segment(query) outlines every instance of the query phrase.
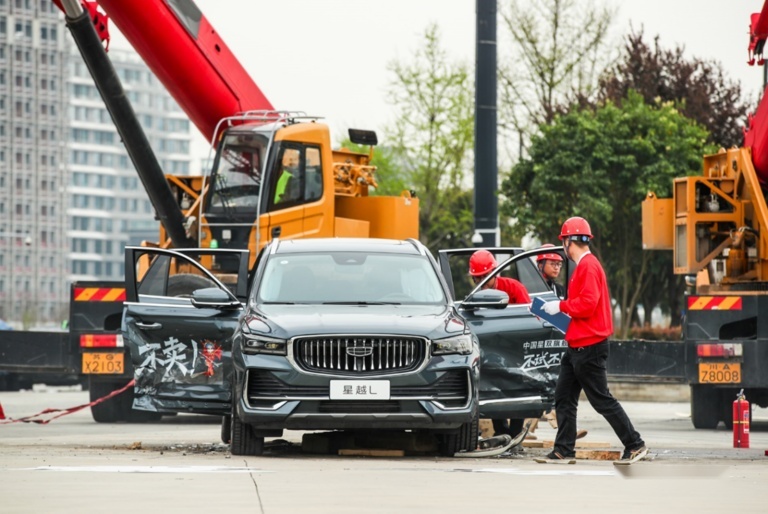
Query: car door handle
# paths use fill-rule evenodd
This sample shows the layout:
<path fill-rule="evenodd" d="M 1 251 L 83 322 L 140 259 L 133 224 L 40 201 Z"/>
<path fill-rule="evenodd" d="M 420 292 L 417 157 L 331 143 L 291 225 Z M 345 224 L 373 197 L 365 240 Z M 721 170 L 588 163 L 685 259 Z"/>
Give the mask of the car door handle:
<path fill-rule="evenodd" d="M 157 322 L 151 323 L 136 322 L 136 326 L 141 329 L 148 330 L 157 330 L 162 328 L 162 324 Z"/>
<path fill-rule="evenodd" d="M 275 238 L 279 237 L 281 233 L 281 227 L 279 226 L 277 226 L 272 228 L 271 233 L 272 237 Z"/>

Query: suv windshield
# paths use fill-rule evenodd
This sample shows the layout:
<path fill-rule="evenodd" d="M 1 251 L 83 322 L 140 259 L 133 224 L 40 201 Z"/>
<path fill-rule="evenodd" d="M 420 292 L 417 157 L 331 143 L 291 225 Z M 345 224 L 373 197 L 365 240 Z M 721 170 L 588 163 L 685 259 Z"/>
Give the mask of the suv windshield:
<path fill-rule="evenodd" d="M 415 304 L 443 304 L 447 302 L 436 272 L 427 258 L 421 255 L 385 254 L 350 252 L 326 252 L 320 253 L 274 254 L 267 263 L 258 290 L 254 292 L 253 300 L 266 303 L 342 303 L 359 304 L 370 303 Z"/>

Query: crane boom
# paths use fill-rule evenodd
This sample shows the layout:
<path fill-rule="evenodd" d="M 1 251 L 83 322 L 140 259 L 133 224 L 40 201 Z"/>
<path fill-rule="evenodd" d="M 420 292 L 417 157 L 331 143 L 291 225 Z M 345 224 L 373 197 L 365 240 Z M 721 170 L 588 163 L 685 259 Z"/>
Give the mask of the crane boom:
<path fill-rule="evenodd" d="M 115 24 L 195 125 L 206 138 L 211 140 L 220 120 L 239 112 L 262 110 L 272 111 L 272 105 L 197 6 L 192 0 L 141 1 L 129 2 L 122 0 L 98 0 L 98 4 Z M 83 2 L 85 8 L 91 13 L 95 12 L 94 2 Z M 61 0 L 53 0 L 60 7 Z M 101 32 L 101 38 L 109 37 Z"/>
<path fill-rule="evenodd" d="M 744 136 L 744 147 L 751 149 L 752 161 L 760 183 L 764 185 L 768 183 L 768 96 L 764 90 L 761 101 L 754 115 L 749 117 Z M 750 37 L 748 49 L 749 57 L 748 64 L 752 65 L 756 63 L 760 66 L 764 64 L 763 52 L 766 39 L 768 35 L 768 0 L 766 0 L 760 13 L 753 13 L 750 18 Z"/>

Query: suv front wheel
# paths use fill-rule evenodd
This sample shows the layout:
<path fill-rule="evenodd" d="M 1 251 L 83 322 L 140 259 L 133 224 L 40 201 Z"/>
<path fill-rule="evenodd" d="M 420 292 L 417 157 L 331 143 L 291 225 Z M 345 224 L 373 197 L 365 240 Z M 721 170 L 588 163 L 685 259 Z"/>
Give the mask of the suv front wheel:
<path fill-rule="evenodd" d="M 473 451 L 477 448 L 479 429 L 479 412 L 476 410 L 473 416 L 472 420 L 462 425 L 457 431 L 439 435 L 439 450 L 441 455 L 448 457 L 452 457 L 453 455 L 462 451 Z"/>
<path fill-rule="evenodd" d="M 262 455 L 264 447 L 264 437 L 257 437 L 254 433 L 253 427 L 249 424 L 243 422 L 237 415 L 235 406 L 233 401 L 231 420 L 231 433 L 230 448 L 232 455 L 243 455 L 258 456 Z"/>

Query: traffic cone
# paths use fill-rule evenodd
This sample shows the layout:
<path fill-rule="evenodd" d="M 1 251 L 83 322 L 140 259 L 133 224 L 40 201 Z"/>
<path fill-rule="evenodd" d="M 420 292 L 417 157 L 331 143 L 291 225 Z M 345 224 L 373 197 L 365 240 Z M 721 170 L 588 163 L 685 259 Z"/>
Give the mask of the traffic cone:
<path fill-rule="evenodd" d="M 1 402 L 0 404 L 0 420 L 4 420 L 6 419 L 2 406 Z"/>

